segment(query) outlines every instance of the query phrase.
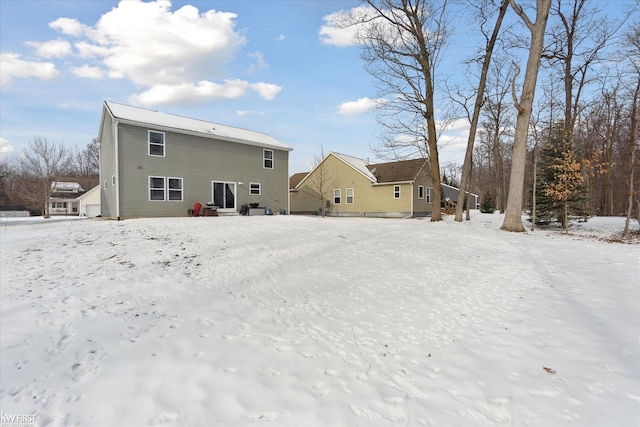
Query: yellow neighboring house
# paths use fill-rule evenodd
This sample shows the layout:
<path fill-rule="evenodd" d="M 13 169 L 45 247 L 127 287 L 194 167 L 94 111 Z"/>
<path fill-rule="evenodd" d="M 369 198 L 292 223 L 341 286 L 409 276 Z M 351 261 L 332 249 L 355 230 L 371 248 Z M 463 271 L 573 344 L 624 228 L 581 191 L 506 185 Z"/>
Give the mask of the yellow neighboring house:
<path fill-rule="evenodd" d="M 290 179 L 290 209 L 292 214 L 322 214 L 322 208 L 327 216 L 405 217 L 414 216 L 426 216 L 431 214 L 433 208 L 432 199 L 432 182 L 429 170 L 428 160 L 424 158 L 402 161 L 374 164 L 370 164 L 362 159 L 334 152 L 330 152 L 311 172 L 294 174 Z"/>

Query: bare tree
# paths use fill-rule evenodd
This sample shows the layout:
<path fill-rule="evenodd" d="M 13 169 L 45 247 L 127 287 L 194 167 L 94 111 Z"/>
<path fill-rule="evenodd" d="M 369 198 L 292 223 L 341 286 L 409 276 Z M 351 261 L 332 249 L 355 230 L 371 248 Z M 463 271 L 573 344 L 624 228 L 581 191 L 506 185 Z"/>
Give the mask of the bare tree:
<path fill-rule="evenodd" d="M 379 107 L 379 121 L 385 129 L 384 144 L 398 157 L 406 157 L 407 148 L 417 150 L 419 154 L 429 158 L 433 189 L 433 200 L 440 200 L 441 196 L 438 139 L 434 102 L 435 71 L 447 36 L 447 0 L 364 0 L 363 4 L 367 6 L 368 12 L 359 16 L 351 16 L 345 20 L 345 25 L 357 25 L 356 39 L 362 50 L 362 57 L 371 76 L 376 80 L 379 90 L 379 99 L 387 99 Z M 442 220 L 440 209 L 433 209 L 431 221 Z"/>
<path fill-rule="evenodd" d="M 49 218 L 49 199 L 52 193 L 52 183 L 65 173 L 69 165 L 70 159 L 67 150 L 64 145 L 49 142 L 45 137 L 36 136 L 30 144 L 27 150 L 22 153 L 19 164 L 20 176 L 20 186 L 21 194 L 25 201 L 35 208 L 42 211 L 45 218 Z"/>
<path fill-rule="evenodd" d="M 587 0 L 554 0 L 550 13 L 553 17 L 557 17 L 557 24 L 550 27 L 548 38 L 550 42 L 541 55 L 553 68 L 557 69 L 563 83 L 564 127 L 566 131 L 573 132 L 578 117 L 583 107 L 581 102 L 586 86 L 593 80 L 590 76 L 590 72 L 601 59 L 601 54 L 610 40 L 621 27 L 626 19 L 616 22 L 610 22 L 603 18 L 598 18 L 599 10 L 595 8 L 587 9 Z"/>
<path fill-rule="evenodd" d="M 525 232 L 521 219 L 526 160 L 529 122 L 531 115 L 541 55 L 546 27 L 551 4 L 551 0 L 536 0 L 536 19 L 533 23 L 515 0 L 510 0 L 510 4 L 529 30 L 531 35 L 528 59 L 522 91 L 519 100 L 515 99 L 515 78 L 514 82 L 514 99 L 518 113 L 517 117 L 512 156 L 512 163 L 506 212 L 501 229 L 514 232 Z"/>
<path fill-rule="evenodd" d="M 625 226 L 622 235 L 625 236 L 629 233 L 629 226 L 633 205 L 634 196 L 638 200 L 637 192 L 634 188 L 635 156 L 638 145 L 638 139 L 640 116 L 640 63 L 637 61 L 629 60 L 631 81 L 635 81 L 635 88 L 633 84 L 629 87 L 631 94 L 631 107 L 630 109 L 631 123 L 629 135 L 629 159 L 628 184 L 629 188 Z M 627 43 L 629 54 L 628 58 L 636 58 L 640 57 L 640 21 L 638 21 L 627 35 Z M 640 201 L 637 201 L 638 209 L 637 215 L 640 219 Z"/>
<path fill-rule="evenodd" d="M 71 166 L 73 175 L 83 177 L 91 177 L 99 174 L 99 144 L 96 138 L 82 150 L 76 148 L 72 154 L 72 162 Z"/>
<path fill-rule="evenodd" d="M 333 179 L 329 170 L 324 162 L 325 156 L 323 146 L 321 146 L 321 150 L 319 156 L 314 156 L 312 168 L 312 174 L 310 174 L 306 183 L 302 190 L 307 195 L 320 201 L 322 212 L 322 217 L 325 218 L 327 203 L 330 199 L 333 186 Z"/>
<path fill-rule="evenodd" d="M 473 149 L 480 113 L 483 103 L 486 82 L 493 52 L 498 36 L 508 5 L 508 0 L 502 0 L 499 8 L 498 15 L 491 36 L 487 37 L 485 33 L 486 45 L 480 79 L 472 114 L 470 116 L 470 128 L 462 171 L 461 183 L 457 200 L 462 201 L 465 196 L 465 191 L 471 191 L 470 186 L 470 180 Z M 464 203 L 457 203 L 456 208 L 455 221 L 461 222 Z M 485 8 L 480 9 L 482 21 L 489 20 L 485 15 Z M 468 205 L 466 209 L 471 209 Z"/>
<path fill-rule="evenodd" d="M 13 189 L 14 184 L 16 175 L 15 167 L 8 160 L 3 158 L 4 159 L 0 159 L 0 206 L 7 206 L 11 204 L 13 197 L 14 190 Z"/>
<path fill-rule="evenodd" d="M 506 137 L 511 134 L 513 126 L 513 114 L 511 109 L 507 107 L 507 99 L 509 92 L 509 85 L 515 73 L 514 67 L 505 67 L 497 61 L 491 68 L 489 76 L 490 82 L 490 87 L 485 96 L 484 113 L 485 119 L 483 123 L 483 127 L 488 139 L 486 141 L 490 146 L 490 150 L 493 166 L 492 170 L 495 185 L 492 191 L 496 199 L 496 206 L 502 214 L 505 210 L 507 196 L 506 185 L 506 174 L 505 159 L 508 146 L 505 142 Z"/>

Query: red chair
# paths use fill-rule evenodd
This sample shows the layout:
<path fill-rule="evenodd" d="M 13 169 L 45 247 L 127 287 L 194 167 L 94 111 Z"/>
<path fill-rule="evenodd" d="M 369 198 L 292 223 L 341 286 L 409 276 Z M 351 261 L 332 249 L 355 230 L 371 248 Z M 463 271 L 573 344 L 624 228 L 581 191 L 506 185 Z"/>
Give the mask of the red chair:
<path fill-rule="evenodd" d="M 200 213 L 202 208 L 202 204 L 198 202 L 197 201 L 194 205 L 193 212 L 193 216 L 200 216 Z"/>

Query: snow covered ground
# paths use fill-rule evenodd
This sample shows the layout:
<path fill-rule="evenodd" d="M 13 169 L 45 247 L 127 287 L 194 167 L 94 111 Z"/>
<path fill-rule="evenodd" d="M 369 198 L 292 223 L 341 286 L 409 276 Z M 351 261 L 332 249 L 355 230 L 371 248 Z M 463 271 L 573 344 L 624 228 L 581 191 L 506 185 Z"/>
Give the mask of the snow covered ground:
<path fill-rule="evenodd" d="M 12 222 L 0 219 L 0 405 L 3 427 L 18 425 L 20 415 L 34 426 L 406 426 L 635 426 L 640 425 L 640 245 L 607 242 L 599 238 L 623 229 L 622 218 L 595 218 L 566 234 L 542 230 L 526 234 L 500 232 L 501 216 L 476 213 L 470 222 L 349 218 L 327 218 L 286 216 L 149 219 L 121 221 L 96 220 Z"/>

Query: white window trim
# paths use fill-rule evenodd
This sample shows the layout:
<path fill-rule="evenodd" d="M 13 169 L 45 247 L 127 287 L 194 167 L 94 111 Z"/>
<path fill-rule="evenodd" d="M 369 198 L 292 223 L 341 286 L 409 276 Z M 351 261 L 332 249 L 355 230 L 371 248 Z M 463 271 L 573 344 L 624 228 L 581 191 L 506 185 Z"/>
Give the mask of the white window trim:
<path fill-rule="evenodd" d="M 184 200 L 184 182 L 183 178 L 179 177 L 168 177 L 167 176 L 165 185 L 166 191 L 166 195 L 165 197 L 166 201 L 171 202 L 183 202 Z M 170 189 L 169 182 L 169 180 L 179 180 L 180 182 L 180 187 L 179 191 L 181 196 L 180 200 L 172 200 L 169 196 L 169 192 L 171 191 L 176 192 L 179 190 L 175 189 Z"/>
<path fill-rule="evenodd" d="M 166 136 L 164 132 L 152 130 L 148 130 L 148 141 L 147 139 L 148 147 L 148 154 L 149 156 L 160 157 L 166 157 Z M 154 154 L 151 153 L 151 145 L 161 145 L 156 143 L 151 144 L 151 133 L 155 133 L 163 135 L 162 136 L 162 155 Z"/>
<path fill-rule="evenodd" d="M 346 188 L 345 197 L 346 204 L 354 204 L 355 200 L 355 192 L 354 188 Z M 350 189 L 351 191 L 351 196 L 350 195 L 349 196 Z M 349 200 L 350 197 L 351 197 L 351 199 L 351 203 Z"/>
<path fill-rule="evenodd" d="M 394 185 L 393 188 L 393 198 L 396 199 L 400 199 L 401 197 L 401 186 L 399 185 Z"/>
<path fill-rule="evenodd" d="M 148 197 L 149 201 L 154 202 L 161 202 L 166 201 L 167 197 L 167 182 L 166 177 L 158 176 L 148 176 Z M 158 178 L 163 180 L 163 199 L 161 200 L 156 200 L 152 199 L 151 194 L 152 190 L 160 191 L 160 188 L 153 188 L 151 187 L 153 178 Z"/>
<path fill-rule="evenodd" d="M 257 196 L 261 195 L 261 183 L 251 182 L 249 184 L 249 189 L 250 195 L 257 195 Z M 253 190 L 252 186 L 257 186 L 257 193 L 254 193 L 252 192 Z"/>
<path fill-rule="evenodd" d="M 425 196 L 426 203 L 432 203 L 432 187 L 426 187 L 426 191 Z"/>
<path fill-rule="evenodd" d="M 341 204 L 341 189 L 334 189 L 333 192 L 333 200 L 335 205 Z M 338 200 L 338 202 L 336 202 L 336 197 Z M 337 198 L 336 196 L 337 194 Z"/>
<path fill-rule="evenodd" d="M 275 158 L 275 154 L 274 150 L 270 149 L 263 149 L 263 168 L 266 169 L 274 169 L 275 161 L 274 156 Z M 267 151 L 271 153 L 271 158 L 267 158 L 266 155 Z M 271 167 L 266 166 L 266 165 L 267 160 L 271 162 Z"/>
<path fill-rule="evenodd" d="M 421 185 L 419 185 L 418 188 L 418 199 L 423 199 L 425 198 L 425 194 L 424 189 L 425 187 Z"/>

